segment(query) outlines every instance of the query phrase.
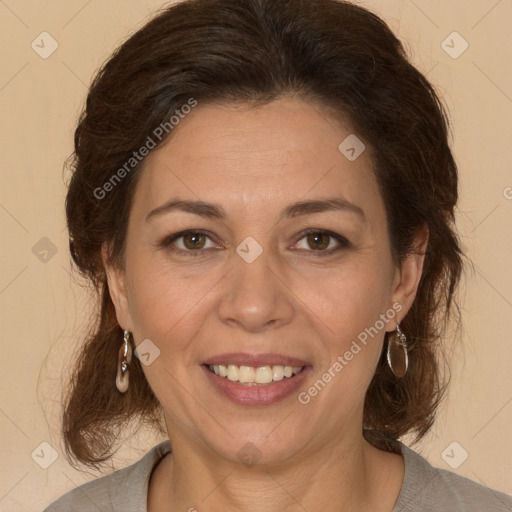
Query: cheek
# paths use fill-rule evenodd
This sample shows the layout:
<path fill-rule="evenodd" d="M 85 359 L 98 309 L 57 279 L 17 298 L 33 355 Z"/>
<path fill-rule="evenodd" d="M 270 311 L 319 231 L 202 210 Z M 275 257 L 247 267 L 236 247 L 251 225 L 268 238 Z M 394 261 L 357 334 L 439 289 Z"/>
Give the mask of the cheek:
<path fill-rule="evenodd" d="M 354 410 L 361 406 L 367 389 L 373 376 L 381 354 L 387 324 L 382 319 L 382 315 L 392 318 L 394 313 L 388 309 L 388 289 L 380 274 L 367 267 L 365 273 L 360 272 L 333 274 L 330 279 L 325 281 L 323 291 L 316 290 L 308 304 L 320 319 L 316 324 L 325 334 L 322 339 L 326 356 L 318 369 L 317 384 L 304 391 L 311 397 L 318 395 L 318 400 L 328 408 L 344 408 L 348 410 Z M 328 390 L 320 396 L 319 390 L 325 386 Z M 336 422 L 336 417 L 329 421 Z"/>
<path fill-rule="evenodd" d="M 387 325 L 382 319 L 381 314 L 393 318 L 394 311 L 389 310 L 390 285 L 385 273 L 385 265 L 379 265 L 377 260 L 369 257 L 359 259 L 357 264 L 346 265 L 331 273 L 329 277 L 309 283 L 309 299 L 307 305 L 315 314 L 310 316 L 320 318 L 316 325 L 325 334 L 322 339 L 326 356 L 318 369 L 320 382 L 317 387 L 322 388 L 324 384 L 328 389 L 319 400 L 331 407 L 340 407 L 340 400 L 350 409 L 360 406 L 379 360 Z M 305 392 L 318 393 L 316 388 Z"/>
<path fill-rule="evenodd" d="M 179 321 L 189 315 L 197 301 L 197 296 L 202 290 L 206 291 L 207 283 L 191 282 L 186 279 L 180 279 L 179 273 L 166 271 L 152 261 L 135 256 L 132 261 L 130 272 L 131 279 L 129 283 L 129 303 L 130 313 L 134 321 L 135 328 L 144 337 L 160 339 L 165 332 L 170 332 Z"/>
<path fill-rule="evenodd" d="M 391 289 L 390 280 L 385 277 L 390 273 L 386 272 L 385 265 L 380 265 L 372 258 L 360 258 L 359 262 L 352 262 L 332 268 L 328 273 L 317 274 L 308 278 L 301 296 L 306 297 L 307 306 L 325 323 L 326 331 L 336 335 L 340 335 L 345 340 L 352 337 L 356 337 L 360 332 L 373 325 L 385 311 L 388 306 Z"/>

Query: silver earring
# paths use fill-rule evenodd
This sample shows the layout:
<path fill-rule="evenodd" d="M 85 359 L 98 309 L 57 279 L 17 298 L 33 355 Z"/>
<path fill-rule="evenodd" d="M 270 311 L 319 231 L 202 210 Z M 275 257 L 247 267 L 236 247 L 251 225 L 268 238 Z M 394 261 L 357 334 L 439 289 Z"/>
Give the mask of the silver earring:
<path fill-rule="evenodd" d="M 116 386 L 120 393 L 124 393 L 128 390 L 129 382 L 129 366 L 131 362 L 132 356 L 132 348 L 129 342 L 130 333 L 125 330 L 122 344 L 118 354 L 118 363 L 116 379 Z"/>
<path fill-rule="evenodd" d="M 387 358 L 388 364 L 391 370 L 396 377 L 401 378 L 406 374 L 408 367 L 408 361 L 407 338 L 397 323 L 397 331 L 388 337 Z"/>

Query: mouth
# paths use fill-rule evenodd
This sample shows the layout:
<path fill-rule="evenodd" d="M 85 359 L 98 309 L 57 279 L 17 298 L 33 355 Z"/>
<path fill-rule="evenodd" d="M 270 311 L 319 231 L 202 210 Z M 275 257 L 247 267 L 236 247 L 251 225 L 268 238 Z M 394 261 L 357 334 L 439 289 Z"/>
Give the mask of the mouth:
<path fill-rule="evenodd" d="M 281 401 L 297 392 L 313 368 L 303 360 L 274 354 L 262 354 L 258 355 L 240 353 L 219 355 L 203 362 L 201 366 L 211 386 L 212 391 L 239 405 L 250 406 L 257 406 L 270 405 Z"/>
<path fill-rule="evenodd" d="M 287 379 L 290 379 L 304 370 L 305 366 L 274 365 L 258 366 L 256 367 L 243 365 L 225 364 L 210 364 L 206 366 L 209 371 L 220 377 L 227 379 L 232 382 L 237 382 L 246 386 L 267 385 Z"/>

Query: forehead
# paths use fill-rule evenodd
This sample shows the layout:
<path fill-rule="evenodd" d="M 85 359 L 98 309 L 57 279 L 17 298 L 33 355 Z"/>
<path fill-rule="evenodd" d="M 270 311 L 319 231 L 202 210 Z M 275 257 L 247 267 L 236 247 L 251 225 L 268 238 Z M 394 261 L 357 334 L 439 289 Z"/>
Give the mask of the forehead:
<path fill-rule="evenodd" d="M 263 216 L 273 214 L 273 207 L 280 210 L 286 203 L 329 196 L 339 196 L 348 201 L 359 205 L 368 214 L 382 214 L 383 207 L 373 172 L 368 147 L 354 160 L 354 151 L 346 153 L 347 145 L 358 153 L 363 149 L 361 138 L 352 133 L 349 125 L 341 119 L 336 118 L 320 105 L 298 99 L 282 99 L 260 106 L 251 106 L 247 104 L 200 104 L 175 127 L 168 141 L 150 153 L 146 159 L 138 185 L 133 208 L 141 215 L 167 201 L 173 196 L 222 204 L 228 215 L 244 207 Z"/>

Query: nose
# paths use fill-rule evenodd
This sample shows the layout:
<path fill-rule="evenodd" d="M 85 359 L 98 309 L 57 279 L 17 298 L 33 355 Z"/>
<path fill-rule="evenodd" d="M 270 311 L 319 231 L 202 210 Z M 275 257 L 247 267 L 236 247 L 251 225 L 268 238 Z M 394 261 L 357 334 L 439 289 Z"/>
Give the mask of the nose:
<path fill-rule="evenodd" d="M 234 267 L 227 275 L 223 284 L 222 296 L 218 306 L 218 314 L 221 321 L 232 327 L 236 327 L 249 332 L 262 332 L 269 329 L 274 329 L 287 324 L 292 320 L 294 314 L 293 293 L 289 285 L 286 273 L 281 265 L 273 263 L 268 250 L 264 250 L 262 254 L 254 261 L 247 263 L 236 252 L 233 256 Z"/>

